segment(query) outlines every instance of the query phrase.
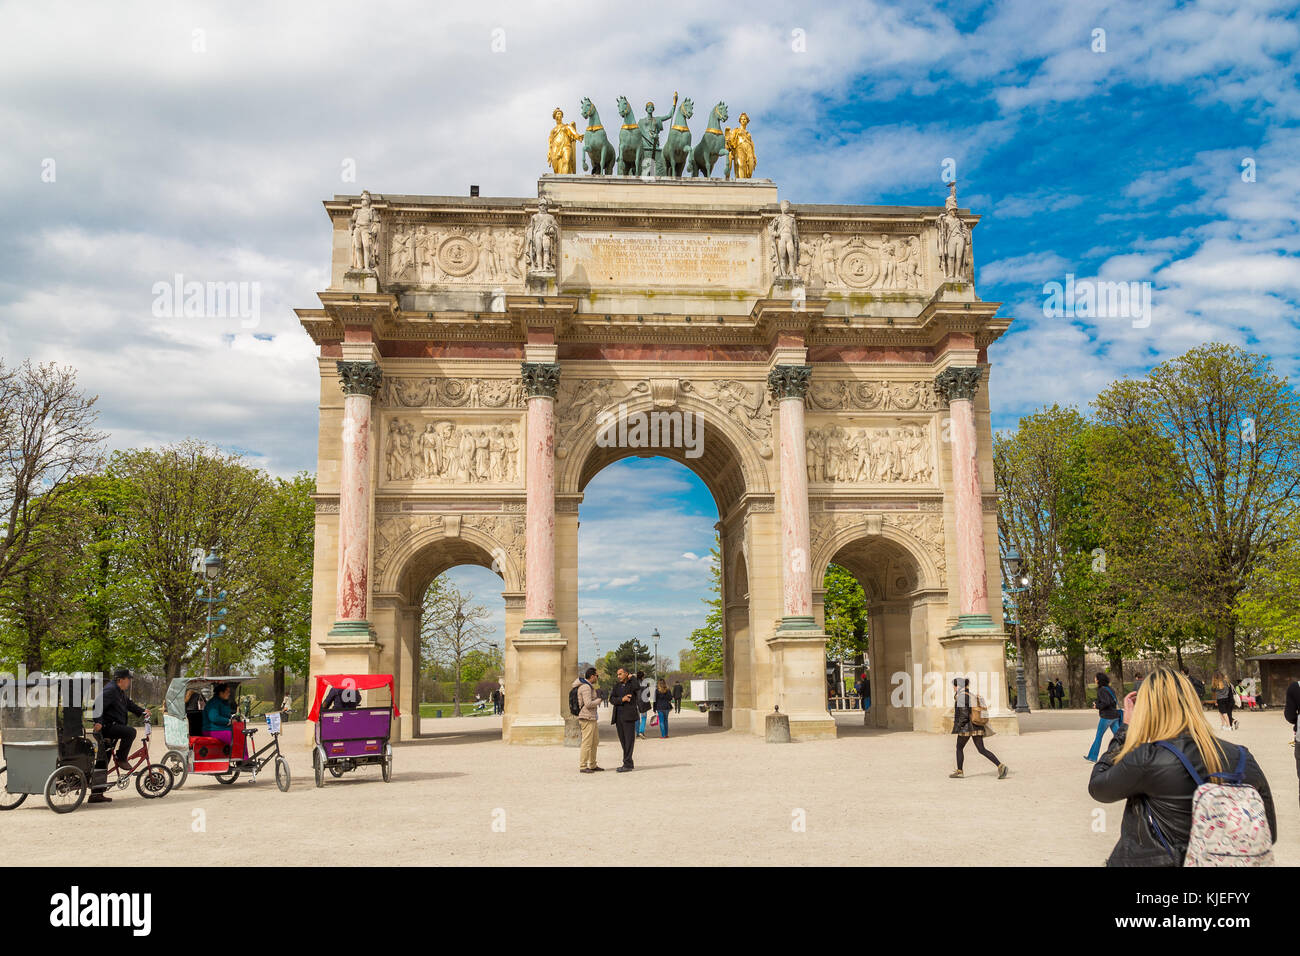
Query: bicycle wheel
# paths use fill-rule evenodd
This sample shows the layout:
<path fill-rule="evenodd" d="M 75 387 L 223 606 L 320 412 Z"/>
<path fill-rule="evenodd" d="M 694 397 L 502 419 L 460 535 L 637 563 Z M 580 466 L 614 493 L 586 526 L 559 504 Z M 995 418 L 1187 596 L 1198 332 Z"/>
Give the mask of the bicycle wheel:
<path fill-rule="evenodd" d="M 317 788 L 323 787 L 325 782 L 324 773 L 324 763 L 321 750 L 318 748 L 314 748 L 312 754 L 313 769 L 315 784 Z"/>
<path fill-rule="evenodd" d="M 44 790 L 45 799 L 50 809 L 57 813 L 69 813 L 79 808 L 87 796 L 88 786 L 85 775 L 79 768 L 72 766 L 64 766 L 56 769 L 47 780 Z"/>
<path fill-rule="evenodd" d="M 23 793 L 12 793 L 7 790 L 7 765 L 0 767 L 0 811 L 11 810 L 16 808 L 24 802 L 29 794 Z"/>
<path fill-rule="evenodd" d="M 282 792 L 286 792 L 290 789 L 291 779 L 290 770 L 286 759 L 282 756 L 275 757 L 275 777 L 277 786 Z"/>
<path fill-rule="evenodd" d="M 134 777 L 137 791 L 146 799 L 156 799 L 164 796 L 172 790 L 174 779 L 172 772 L 166 767 L 161 764 L 151 764 Z"/>
<path fill-rule="evenodd" d="M 221 784 L 226 785 L 232 784 L 240 777 L 240 770 L 231 770 L 224 773 L 215 775 L 215 779 Z"/>
<path fill-rule="evenodd" d="M 188 761 L 187 756 L 184 752 L 176 750 L 168 750 L 161 759 L 160 764 L 165 767 L 173 774 L 173 789 L 181 789 L 188 778 Z"/>
<path fill-rule="evenodd" d="M 381 766 L 382 778 L 386 783 L 391 781 L 393 760 L 391 744 L 385 744 L 384 760 Z"/>

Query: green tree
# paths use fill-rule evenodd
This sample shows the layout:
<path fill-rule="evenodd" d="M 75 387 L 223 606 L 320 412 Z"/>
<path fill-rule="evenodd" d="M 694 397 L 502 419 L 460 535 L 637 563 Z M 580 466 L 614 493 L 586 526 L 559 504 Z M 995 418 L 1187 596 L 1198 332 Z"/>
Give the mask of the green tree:
<path fill-rule="evenodd" d="M 250 571 L 258 585 L 251 606 L 250 631 L 264 635 L 263 647 L 274 675 L 273 699 L 278 703 L 286 693 L 286 673 L 306 675 L 309 662 L 315 527 L 315 478 L 307 473 L 300 473 L 290 478 L 271 481 L 255 512 L 254 527 L 257 534 Z"/>
<path fill-rule="evenodd" d="M 450 669 L 454 683 L 454 716 L 461 716 L 462 685 L 465 681 L 465 666 L 472 652 L 487 650 L 489 629 L 484 622 L 489 615 L 487 608 L 474 602 L 473 595 L 466 591 L 462 591 L 449 582 L 443 581 L 437 587 L 431 586 L 427 589 L 422 604 L 421 631 L 421 651 L 425 659 L 439 662 Z"/>
<path fill-rule="evenodd" d="M 1192 586 L 1183 588 L 1186 597 L 1201 603 L 1215 649 L 1216 668 L 1237 676 L 1237 603 L 1257 565 L 1275 548 L 1300 505 L 1300 402 L 1287 381 L 1277 376 L 1266 358 L 1229 345 L 1213 344 L 1199 347 L 1156 367 L 1145 378 L 1115 383 L 1098 396 L 1094 406 L 1102 423 L 1155 435 L 1160 441 L 1132 448 L 1140 467 L 1130 478 L 1140 484 L 1159 480 L 1158 469 L 1172 466 L 1178 492 L 1185 507 L 1174 515 L 1176 533 L 1168 535 L 1165 567 Z"/>
<path fill-rule="evenodd" d="M 860 664 L 868 645 L 868 621 L 865 593 L 856 578 L 841 566 L 830 564 L 824 578 L 824 620 L 827 639 L 826 656 L 831 661 L 851 660 Z"/>
<path fill-rule="evenodd" d="M 1243 628 L 1254 636 L 1255 650 L 1265 653 L 1275 653 L 1300 648 L 1300 518 L 1293 516 L 1283 529 L 1275 546 L 1264 553 L 1248 580 L 1246 589 L 1238 596 L 1238 615 Z"/>
<path fill-rule="evenodd" d="M 692 649 L 694 670 L 701 676 L 722 676 L 724 669 L 724 638 L 720 546 L 720 540 L 715 536 L 714 546 L 710 549 L 710 596 L 702 599 L 708 610 L 703 624 L 691 632 L 688 639 Z"/>

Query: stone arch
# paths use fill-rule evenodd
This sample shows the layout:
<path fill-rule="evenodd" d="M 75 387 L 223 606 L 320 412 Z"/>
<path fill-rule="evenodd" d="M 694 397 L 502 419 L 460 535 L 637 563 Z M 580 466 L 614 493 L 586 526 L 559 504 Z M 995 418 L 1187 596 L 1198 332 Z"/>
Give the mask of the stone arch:
<path fill-rule="evenodd" d="M 814 519 L 813 558 L 812 566 L 814 586 L 819 587 L 831 562 L 844 565 L 844 560 L 837 560 L 841 553 L 859 551 L 862 561 L 874 555 L 912 564 L 916 572 L 911 591 L 946 589 L 946 568 L 941 541 L 943 531 L 941 515 L 923 516 L 932 524 L 933 528 L 911 530 L 885 518 L 875 523 L 873 515 L 855 515 L 851 520 Z M 919 535 L 927 531 L 940 536 L 939 543 L 932 538 L 928 544 Z M 919 516 L 909 515 L 909 522 Z"/>
<path fill-rule="evenodd" d="M 460 565 L 475 565 L 487 568 L 502 578 L 504 592 L 519 592 L 524 590 L 524 566 L 522 546 L 523 516 L 514 514 L 490 515 L 477 514 L 465 516 L 431 515 L 421 517 L 429 519 L 423 527 L 411 528 L 387 551 L 381 553 L 382 565 L 377 557 L 377 592 L 382 593 L 401 593 L 414 602 L 431 581 L 447 570 Z M 513 532 L 509 538 L 493 532 L 494 522 Z"/>
<path fill-rule="evenodd" d="M 619 402 L 628 413 L 687 412 L 699 416 L 704 428 L 703 453 L 697 458 L 687 457 L 683 448 L 652 447 L 641 449 L 599 446 L 597 440 L 602 431 L 599 418 L 595 415 L 570 436 L 558 465 L 556 479 L 556 494 L 578 494 L 596 474 L 615 461 L 634 456 L 664 457 L 681 463 L 698 475 L 713 495 L 722 517 L 746 494 L 771 494 L 771 482 L 763 451 L 770 455 L 770 442 L 746 433 L 734 420 L 720 412 L 717 407 L 692 394 L 678 394 L 671 406 L 657 406 L 651 394 L 633 394 Z"/>

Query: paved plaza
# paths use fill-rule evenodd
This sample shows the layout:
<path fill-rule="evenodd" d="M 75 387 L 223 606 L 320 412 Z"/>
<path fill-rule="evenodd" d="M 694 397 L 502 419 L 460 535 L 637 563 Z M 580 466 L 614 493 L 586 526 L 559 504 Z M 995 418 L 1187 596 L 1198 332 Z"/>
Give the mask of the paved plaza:
<path fill-rule="evenodd" d="M 988 744 L 1012 768 L 1008 779 L 996 781 L 991 766 L 968 747 L 967 778 L 952 781 L 952 737 L 862 728 L 860 715 L 839 715 L 839 739 L 771 746 L 753 735 L 711 729 L 697 712 L 672 717 L 673 737 L 637 741 L 635 773 L 580 775 L 576 748 L 509 746 L 500 740 L 498 717 L 425 720 L 424 727 L 439 734 L 397 747 L 393 782 L 385 786 L 372 768 L 314 788 L 304 724 L 288 724 L 284 740 L 295 779 L 289 793 L 280 793 L 270 775 L 222 787 L 209 777 L 196 777 L 160 801 L 144 801 L 131 789 L 106 806 L 85 806 L 71 815 L 55 816 L 36 798 L 2 817 L 8 861 L 50 866 L 85 864 L 107 847 L 126 865 L 508 864 L 570 864 L 623 840 L 682 866 L 757 864 L 796 865 L 1098 865 L 1116 841 L 1122 805 L 1109 805 L 1100 824 L 1085 788 L 1091 767 L 1083 760 L 1096 721 L 1088 711 L 1031 714 L 1020 737 L 997 735 Z M 1276 712 L 1241 714 L 1241 729 L 1230 736 L 1254 752 L 1274 789 L 1281 837 L 1275 849 L 1278 865 L 1300 865 L 1300 814 L 1294 761 L 1285 726 Z M 614 727 L 601 722 L 600 762 L 610 770 L 618 764 Z"/>

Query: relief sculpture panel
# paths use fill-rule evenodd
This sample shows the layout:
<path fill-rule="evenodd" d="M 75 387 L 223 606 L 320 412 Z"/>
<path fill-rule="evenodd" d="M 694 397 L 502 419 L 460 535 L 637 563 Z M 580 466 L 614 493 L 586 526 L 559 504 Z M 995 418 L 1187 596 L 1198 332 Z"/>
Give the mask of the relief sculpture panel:
<path fill-rule="evenodd" d="M 424 482 L 440 484 L 511 484 L 521 481 L 521 443 L 519 422 L 512 420 L 504 420 L 462 423 L 424 418 L 394 416 L 388 419 L 384 437 L 383 472 L 386 480 L 392 482 Z"/>
<path fill-rule="evenodd" d="M 933 483 L 935 479 L 934 454 L 929 424 L 902 424 L 882 427 L 856 427 L 829 425 L 809 429 L 807 433 L 807 466 L 809 482 L 869 483 L 876 484 L 901 483 Z"/>

